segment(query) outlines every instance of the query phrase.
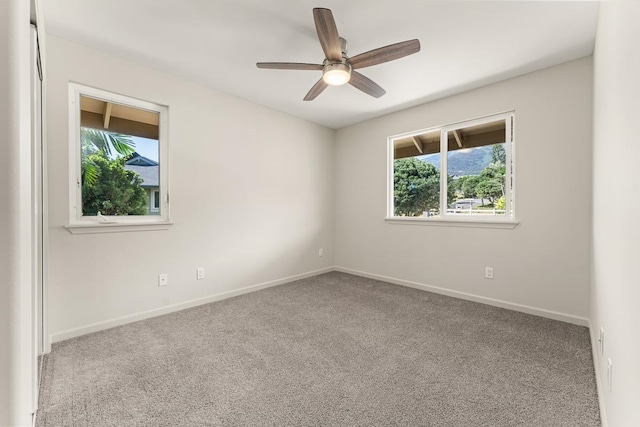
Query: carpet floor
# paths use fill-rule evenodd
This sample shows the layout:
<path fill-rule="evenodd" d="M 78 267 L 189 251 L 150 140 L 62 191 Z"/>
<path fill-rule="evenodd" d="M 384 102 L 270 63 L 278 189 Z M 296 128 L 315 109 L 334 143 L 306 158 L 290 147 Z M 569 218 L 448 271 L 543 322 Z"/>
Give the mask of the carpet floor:
<path fill-rule="evenodd" d="M 601 426 L 588 329 L 574 325 L 337 272 L 322 275 L 56 343 L 44 363 L 37 426 L 500 426 Z"/>

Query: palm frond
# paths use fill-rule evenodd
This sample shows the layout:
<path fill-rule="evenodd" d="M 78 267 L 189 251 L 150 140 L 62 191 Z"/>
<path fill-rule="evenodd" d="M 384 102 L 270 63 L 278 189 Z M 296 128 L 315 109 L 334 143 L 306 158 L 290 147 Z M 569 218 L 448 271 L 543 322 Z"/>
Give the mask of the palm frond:
<path fill-rule="evenodd" d="M 82 182 L 91 185 L 95 183 L 99 176 L 99 171 L 97 167 L 94 162 L 90 159 L 86 159 L 82 164 Z"/>
<path fill-rule="evenodd" d="M 135 152 L 135 142 L 133 142 L 130 136 L 121 134 L 109 133 L 108 132 L 108 136 L 111 143 L 116 152 L 125 157 Z"/>
<path fill-rule="evenodd" d="M 112 146 L 114 151 L 122 156 L 127 156 L 131 154 L 135 151 L 135 142 L 127 135 L 89 128 L 81 127 L 81 142 L 90 144 L 103 153 L 108 157 L 112 157 Z"/>
<path fill-rule="evenodd" d="M 99 130 L 88 128 L 83 127 L 81 130 L 81 142 L 92 145 L 97 149 L 105 154 L 105 155 L 110 156 L 111 154 L 111 148 L 108 142 L 105 132 Z"/>

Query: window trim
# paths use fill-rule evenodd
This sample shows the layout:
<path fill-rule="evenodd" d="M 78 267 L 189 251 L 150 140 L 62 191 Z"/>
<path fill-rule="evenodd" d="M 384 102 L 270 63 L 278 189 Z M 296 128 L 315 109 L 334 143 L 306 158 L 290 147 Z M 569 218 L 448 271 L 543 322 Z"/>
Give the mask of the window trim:
<path fill-rule="evenodd" d="M 399 134 L 388 137 L 387 150 L 387 215 L 385 221 L 391 224 L 401 224 L 451 226 L 491 228 L 514 228 L 519 223 L 516 218 L 515 201 L 516 195 L 514 189 L 516 185 L 514 172 L 516 168 L 515 155 L 515 110 L 512 110 L 448 124 L 431 127 Z M 505 167 L 505 189 L 511 191 L 512 198 L 506 198 L 505 210 L 512 213 L 503 217 L 493 216 L 457 216 L 446 213 L 446 199 L 448 180 L 448 174 L 441 175 L 440 184 L 440 214 L 438 218 L 426 217 L 407 217 L 395 216 L 394 195 L 394 179 L 395 141 L 399 139 L 439 131 L 440 135 L 440 171 L 447 171 L 447 160 L 448 156 L 447 133 L 463 127 L 469 127 L 500 120 L 505 120 L 505 150 L 506 158 L 511 160 L 511 168 Z"/>
<path fill-rule="evenodd" d="M 163 105 L 122 95 L 73 82 L 69 82 L 69 215 L 68 223 L 65 227 L 73 234 L 75 234 L 166 229 L 171 224 L 170 217 L 169 190 L 168 107 Z M 82 216 L 81 166 L 80 157 L 81 143 L 80 130 L 81 126 L 80 99 L 81 95 L 158 113 L 159 117 L 158 129 L 159 133 L 159 190 L 161 194 L 160 215 L 105 216 L 101 219 L 96 216 Z"/>

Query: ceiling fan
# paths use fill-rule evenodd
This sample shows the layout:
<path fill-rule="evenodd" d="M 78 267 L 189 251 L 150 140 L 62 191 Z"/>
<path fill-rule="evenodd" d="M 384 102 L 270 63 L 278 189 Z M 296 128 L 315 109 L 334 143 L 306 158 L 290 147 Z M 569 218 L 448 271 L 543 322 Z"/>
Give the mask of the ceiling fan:
<path fill-rule="evenodd" d="M 311 88 L 304 98 L 305 101 L 313 100 L 329 85 L 340 85 L 348 83 L 369 95 L 378 98 L 387 93 L 384 89 L 370 79 L 354 70 L 387 62 L 413 54 L 420 50 L 419 40 L 415 39 L 394 44 L 368 51 L 352 57 L 347 56 L 347 43 L 345 39 L 339 36 L 333 15 L 330 9 L 322 8 L 314 8 L 313 12 L 316 29 L 320 43 L 325 55 L 325 59 L 322 64 L 295 63 L 285 62 L 260 62 L 256 64 L 258 68 L 292 70 L 317 70 L 323 72 L 322 78 Z"/>

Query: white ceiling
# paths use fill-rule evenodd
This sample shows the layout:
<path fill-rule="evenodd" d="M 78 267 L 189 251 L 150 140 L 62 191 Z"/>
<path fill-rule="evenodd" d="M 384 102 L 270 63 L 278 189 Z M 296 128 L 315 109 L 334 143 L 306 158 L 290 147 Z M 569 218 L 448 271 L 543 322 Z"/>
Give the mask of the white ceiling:
<path fill-rule="evenodd" d="M 47 32 L 204 85 L 332 128 L 338 128 L 394 111 L 589 55 L 593 52 L 597 21 L 598 1 L 477 1 L 365 0 L 118 0 L 98 1 L 76 0 L 43 0 Z M 259 70 L 254 63 L 268 61 L 321 63 L 324 57 L 316 35 L 312 13 L 312 7 L 329 7 L 333 12 L 340 35 L 348 40 L 350 56 L 393 43 L 418 38 L 423 46 L 419 53 L 395 61 L 360 70 L 385 89 L 388 93 L 377 100 L 348 85 L 327 88 L 315 101 L 304 102 L 302 97 L 321 76 L 321 71 Z"/>

